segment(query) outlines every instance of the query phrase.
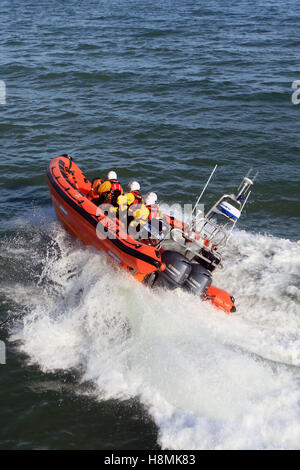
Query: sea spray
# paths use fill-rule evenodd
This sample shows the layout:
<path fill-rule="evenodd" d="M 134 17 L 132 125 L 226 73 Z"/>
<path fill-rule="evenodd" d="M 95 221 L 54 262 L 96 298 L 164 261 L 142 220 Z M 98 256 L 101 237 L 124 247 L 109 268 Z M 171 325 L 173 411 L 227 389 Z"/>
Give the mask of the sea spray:
<path fill-rule="evenodd" d="M 299 247 L 296 243 L 267 236 L 236 231 L 225 251 L 224 270 L 217 273 L 213 283 L 232 292 L 237 299 L 239 315 L 229 316 L 213 309 L 211 305 L 183 292 L 150 291 L 110 264 L 104 255 L 73 241 L 55 222 L 50 231 L 38 275 L 39 289 L 18 284 L 13 300 L 24 304 L 22 322 L 16 322 L 10 338 L 20 340 L 20 349 L 44 371 L 78 369 L 82 382 L 92 383 L 99 400 L 137 397 L 146 406 L 158 427 L 160 444 L 164 448 L 184 449 L 211 448 L 298 448 L 300 440 L 299 375 L 298 367 L 300 360 L 299 300 L 296 294 L 299 288 Z M 18 250 L 10 256 L 22 256 Z M 32 256 L 31 261 L 37 262 L 38 257 Z"/>

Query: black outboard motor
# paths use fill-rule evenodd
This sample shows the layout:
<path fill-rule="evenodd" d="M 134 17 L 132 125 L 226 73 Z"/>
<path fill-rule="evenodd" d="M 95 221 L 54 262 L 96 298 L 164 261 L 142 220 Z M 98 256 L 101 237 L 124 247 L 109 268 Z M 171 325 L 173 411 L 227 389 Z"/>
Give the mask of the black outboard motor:
<path fill-rule="evenodd" d="M 161 285 L 167 288 L 172 290 L 178 287 L 182 287 L 190 274 L 192 266 L 189 260 L 181 254 L 174 251 L 168 250 L 163 252 L 161 256 L 161 260 L 167 265 L 164 271 L 160 272 L 159 277 L 155 283 L 155 285 Z"/>
<path fill-rule="evenodd" d="M 191 264 L 191 271 L 189 275 L 184 284 L 184 288 L 192 292 L 196 295 L 203 296 L 208 288 L 212 282 L 211 272 L 200 264 Z"/>

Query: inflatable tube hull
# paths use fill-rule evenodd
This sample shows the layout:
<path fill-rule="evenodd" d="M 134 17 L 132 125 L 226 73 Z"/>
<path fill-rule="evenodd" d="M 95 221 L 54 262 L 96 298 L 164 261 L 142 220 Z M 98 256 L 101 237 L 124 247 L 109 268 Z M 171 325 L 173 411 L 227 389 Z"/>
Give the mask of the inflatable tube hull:
<path fill-rule="evenodd" d="M 158 270 L 161 266 L 161 257 L 159 251 L 155 247 L 140 243 L 128 236 L 124 228 L 118 220 L 114 221 L 108 218 L 101 208 L 96 207 L 92 202 L 88 200 L 87 195 L 91 188 L 91 182 L 84 175 L 77 165 L 70 160 L 66 155 L 54 158 L 49 165 L 47 171 L 47 180 L 53 204 L 58 218 L 69 233 L 75 237 L 80 239 L 84 244 L 93 246 L 99 250 L 104 251 L 120 265 L 136 276 L 138 280 L 142 280 L 146 275 Z"/>

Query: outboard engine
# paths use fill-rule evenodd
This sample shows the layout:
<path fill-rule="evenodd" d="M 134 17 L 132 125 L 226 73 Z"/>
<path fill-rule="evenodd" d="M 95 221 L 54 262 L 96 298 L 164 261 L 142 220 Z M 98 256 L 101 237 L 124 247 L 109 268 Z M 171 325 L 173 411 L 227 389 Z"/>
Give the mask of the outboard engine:
<path fill-rule="evenodd" d="M 191 263 L 186 257 L 179 253 L 171 250 L 167 250 L 161 254 L 161 260 L 167 265 L 164 271 L 160 272 L 159 277 L 157 280 L 156 285 L 161 285 L 168 288 L 172 290 L 178 287 L 182 287 L 190 274 L 192 267 Z"/>
<path fill-rule="evenodd" d="M 191 271 L 188 278 L 185 280 L 184 288 L 192 292 L 196 295 L 203 296 L 208 288 L 212 284 L 211 272 L 200 264 L 191 264 Z"/>

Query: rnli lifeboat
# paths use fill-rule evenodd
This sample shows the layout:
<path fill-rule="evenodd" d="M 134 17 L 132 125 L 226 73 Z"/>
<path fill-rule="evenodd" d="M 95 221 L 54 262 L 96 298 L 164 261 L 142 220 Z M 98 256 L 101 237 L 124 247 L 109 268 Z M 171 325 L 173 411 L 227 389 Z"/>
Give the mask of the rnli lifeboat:
<path fill-rule="evenodd" d="M 210 300 L 216 308 L 224 310 L 227 314 L 235 311 L 234 298 L 227 292 L 212 286 L 212 274 L 215 269 L 222 267 L 221 255 L 217 252 L 218 243 L 215 239 L 216 226 L 209 216 L 217 212 L 228 219 L 234 225 L 240 212 L 237 208 L 222 199 L 218 202 L 207 217 L 198 220 L 195 216 L 193 226 L 189 226 L 174 218 L 163 214 L 164 231 L 159 236 L 145 239 L 135 239 L 129 236 L 125 224 L 117 218 L 111 218 L 102 206 L 98 207 L 86 197 L 92 189 L 92 182 L 87 179 L 81 170 L 73 161 L 70 155 L 63 154 L 52 159 L 47 169 L 47 180 L 52 200 L 57 216 L 67 231 L 75 237 L 80 239 L 84 244 L 93 246 L 97 249 L 105 252 L 111 260 L 132 274 L 136 280 L 145 284 L 152 288 L 161 286 L 172 290 L 180 288 L 199 296 L 204 300 Z M 226 239 L 225 229 L 221 227 L 218 231 Z M 197 229 L 200 222 L 201 230 Z"/>

